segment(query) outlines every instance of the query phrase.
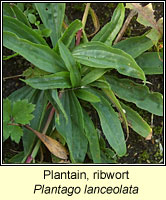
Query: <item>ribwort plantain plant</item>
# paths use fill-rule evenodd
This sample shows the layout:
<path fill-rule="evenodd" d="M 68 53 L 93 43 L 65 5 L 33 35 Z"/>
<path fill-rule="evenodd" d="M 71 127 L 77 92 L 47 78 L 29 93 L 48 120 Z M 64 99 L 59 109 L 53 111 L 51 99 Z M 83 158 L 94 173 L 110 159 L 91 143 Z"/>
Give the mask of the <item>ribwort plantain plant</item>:
<path fill-rule="evenodd" d="M 116 156 L 120 157 L 126 155 L 126 140 L 129 136 L 130 128 L 146 139 L 152 132 L 151 128 L 148 124 L 136 111 L 129 107 L 127 102 L 133 103 L 139 108 L 159 116 L 163 116 L 163 103 L 162 94 L 155 92 L 150 92 L 147 86 L 148 81 L 146 79 L 146 74 L 162 74 L 162 53 L 158 51 L 154 52 L 148 50 L 158 45 L 158 43 L 162 36 L 162 32 L 161 19 L 157 23 L 153 17 L 149 18 L 149 13 L 153 14 L 152 9 L 148 12 L 135 3 L 126 5 L 129 9 L 134 9 L 138 14 L 138 22 L 153 28 L 141 36 L 133 37 L 119 41 L 116 39 L 124 23 L 125 13 L 125 7 L 123 3 L 119 3 L 113 14 L 110 21 L 98 32 L 89 40 L 85 32 L 85 26 L 87 17 L 89 10 L 93 18 L 94 25 L 98 24 L 97 17 L 94 12 L 89 3 L 86 6 L 82 22 L 77 19 L 71 23 L 66 23 L 67 16 L 65 16 L 65 3 L 33 3 L 33 12 L 29 13 L 24 8 L 20 9 L 19 3 L 11 5 L 7 3 L 3 3 L 3 45 L 7 48 L 22 56 L 27 60 L 32 63 L 32 67 L 23 72 L 21 81 L 25 82 L 26 86 L 13 92 L 3 103 L 3 137 L 4 141 L 9 137 L 14 141 L 18 143 L 22 140 L 24 150 L 9 160 L 9 162 L 16 163 L 38 163 L 36 156 L 40 154 L 42 158 L 42 142 L 47 147 L 51 154 L 52 162 L 56 163 L 61 162 L 84 163 L 88 160 L 94 163 L 116 163 Z M 103 136 L 92 120 L 89 108 L 96 111 L 99 118 L 102 131 L 110 147 L 106 146 Z M 137 79 L 137 83 L 133 80 Z"/>

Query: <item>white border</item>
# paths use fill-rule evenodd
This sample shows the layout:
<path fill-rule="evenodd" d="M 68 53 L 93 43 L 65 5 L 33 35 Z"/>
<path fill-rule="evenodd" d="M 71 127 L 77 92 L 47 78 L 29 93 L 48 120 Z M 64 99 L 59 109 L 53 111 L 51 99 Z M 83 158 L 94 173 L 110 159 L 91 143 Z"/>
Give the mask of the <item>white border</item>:
<path fill-rule="evenodd" d="M 123 1 L 81 1 L 1 1 L 1 161 L 0 166 L 164 166 L 166 165 L 165 162 L 165 109 L 164 109 L 163 132 L 163 138 L 164 142 L 163 151 L 164 149 L 163 154 L 164 163 L 160 164 L 3 164 L 2 150 L 3 137 L 2 132 L 3 134 L 2 126 L 3 128 L 2 118 L 3 120 L 2 111 L 2 96 L 3 88 L 2 84 L 3 82 L 2 73 L 3 61 L 3 57 L 2 52 L 3 48 L 2 27 L 3 24 L 2 21 L 3 18 L 2 3 L 7 3 L 5 2 L 12 3 L 26 3 L 31 2 L 29 3 L 42 2 L 46 2 L 57 3 L 61 2 L 70 3 L 87 3 L 85 2 L 92 3 L 120 3 L 118 2 L 127 3 Z M 164 31 L 163 37 L 164 35 L 164 40 L 163 44 L 164 50 L 164 60 L 163 64 L 164 70 L 164 95 L 163 93 L 164 108 L 165 108 L 165 1 L 133 1 L 131 2 L 146 3 L 164 3 L 164 14 L 163 18 L 164 22 L 163 27 L 164 27 L 163 31 Z M 129 2 L 131 1 L 126 1 Z"/>

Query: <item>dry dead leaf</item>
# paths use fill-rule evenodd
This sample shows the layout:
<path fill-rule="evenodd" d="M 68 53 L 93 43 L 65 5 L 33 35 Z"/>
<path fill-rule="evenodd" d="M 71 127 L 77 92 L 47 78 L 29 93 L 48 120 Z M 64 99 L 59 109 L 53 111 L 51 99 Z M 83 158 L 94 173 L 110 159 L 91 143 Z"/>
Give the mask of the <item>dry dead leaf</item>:
<path fill-rule="evenodd" d="M 88 35 L 87 36 L 87 37 L 91 37 L 96 34 L 99 30 L 100 28 L 100 24 L 97 16 L 94 10 L 90 7 L 90 9 L 89 9 L 92 19 L 95 29 L 95 30 L 92 34 Z"/>
<path fill-rule="evenodd" d="M 57 163 L 68 164 L 71 162 L 68 160 L 62 160 Z"/>
<path fill-rule="evenodd" d="M 138 3 L 127 3 L 126 8 L 128 8 L 136 10 L 138 14 L 137 21 L 145 26 L 149 26 L 155 29 L 162 35 L 162 31 L 160 26 L 159 25 L 156 21 L 153 8 L 152 9 L 152 4 L 150 3 L 143 7 L 144 6 L 140 6 L 142 5 Z"/>
<path fill-rule="evenodd" d="M 42 141 L 52 154 L 59 158 L 63 159 L 67 159 L 68 152 L 67 151 L 65 147 L 60 143 L 54 139 L 53 139 L 50 137 L 46 135 L 41 134 L 39 135 L 38 136 L 41 141 Z"/>
<path fill-rule="evenodd" d="M 65 147 L 60 143 L 56 140 L 46 135 L 42 134 L 39 132 L 33 129 L 28 125 L 25 125 L 25 127 L 32 131 L 34 133 L 35 133 L 38 138 L 42 141 L 52 154 L 59 158 L 66 160 L 68 157 L 67 155 L 69 154 Z"/>
<path fill-rule="evenodd" d="M 152 138 L 152 130 L 147 137 L 146 136 L 145 140 L 151 140 Z"/>

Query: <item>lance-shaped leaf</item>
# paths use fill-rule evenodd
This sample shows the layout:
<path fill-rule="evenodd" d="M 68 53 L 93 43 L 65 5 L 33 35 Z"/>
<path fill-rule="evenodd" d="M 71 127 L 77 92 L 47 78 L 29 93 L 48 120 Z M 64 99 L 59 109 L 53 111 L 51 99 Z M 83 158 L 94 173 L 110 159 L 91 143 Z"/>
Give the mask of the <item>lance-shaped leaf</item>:
<path fill-rule="evenodd" d="M 82 22 L 79 20 L 77 19 L 71 23 L 67 28 L 60 39 L 61 43 L 62 41 L 64 45 L 65 45 L 68 49 L 73 40 L 76 35 L 76 34 L 78 31 L 79 30 L 80 30 L 82 26 Z M 56 51 L 57 51 L 58 45 L 58 43 L 54 49 Z"/>
<path fill-rule="evenodd" d="M 11 164 L 15 163 L 16 165 L 16 163 L 20 164 L 24 157 L 24 151 L 18 153 L 8 160 L 8 163 L 13 163 Z"/>
<path fill-rule="evenodd" d="M 22 99 L 28 99 L 28 101 L 31 99 L 34 94 L 35 94 L 36 90 L 29 86 L 25 86 L 15 91 L 8 96 L 9 99 L 13 101 L 16 101 Z"/>
<path fill-rule="evenodd" d="M 128 79 L 120 79 L 116 77 L 112 76 L 106 76 L 107 81 L 110 83 L 112 89 L 117 96 L 122 99 L 126 100 L 126 101 L 135 103 L 138 107 L 148 111 L 156 115 L 162 116 L 163 114 L 163 98 L 161 94 L 157 92 L 150 92 L 148 87 L 144 85 L 138 84 Z"/>
<path fill-rule="evenodd" d="M 113 150 L 112 152 L 112 149 L 108 148 L 106 148 L 102 150 L 101 153 L 101 159 L 103 164 L 106 163 L 107 164 L 111 163 L 112 164 L 116 164 L 117 163 L 115 158 L 114 157 L 115 154 Z"/>
<path fill-rule="evenodd" d="M 77 97 L 83 100 L 90 102 L 99 102 L 100 100 L 100 98 L 95 95 L 91 93 L 92 92 L 87 89 L 89 88 L 83 88 L 75 90 L 75 93 Z"/>
<path fill-rule="evenodd" d="M 71 86 L 69 78 L 69 76 L 68 72 L 59 72 L 59 73 L 48 75 L 43 76 L 39 77 L 30 78 L 25 80 L 21 79 L 23 81 L 27 84 L 34 88 L 42 90 L 52 89 L 61 88 L 70 88 Z"/>
<path fill-rule="evenodd" d="M 113 48 L 101 43 L 102 42 L 91 42 L 84 44 L 80 45 L 73 50 L 73 55 L 78 62 L 85 65 L 96 68 L 112 68 L 117 69 L 118 72 L 125 75 L 140 79 L 145 80 L 145 76 L 143 71 L 142 70 L 137 64 L 133 58 L 130 55 L 119 49 Z"/>
<path fill-rule="evenodd" d="M 97 103 L 91 103 L 95 109 L 96 109 L 100 119 L 102 129 L 104 134 L 110 145 L 115 151 L 119 156 L 121 156 L 125 155 L 126 151 L 126 147 L 124 135 L 120 122 L 117 115 L 114 110 L 111 106 L 110 104 L 104 96 L 102 96 L 102 93 L 100 93 L 93 89 L 91 89 L 91 92 L 99 97 L 101 101 Z"/>
<path fill-rule="evenodd" d="M 72 87 L 75 87 L 80 85 L 81 76 L 79 70 L 78 66 L 74 58 L 73 57 L 73 56 L 67 47 L 60 41 L 58 43 L 60 54 L 66 66 L 66 67 L 70 73 L 70 78 L 72 85 Z"/>
<path fill-rule="evenodd" d="M 26 127 L 30 130 L 42 141 L 52 154 L 62 159 L 67 159 L 68 152 L 67 151 L 65 147 L 60 143 L 56 140 L 44 134 L 42 134 L 39 132 L 33 129 L 29 126 L 26 125 L 25 127 Z"/>
<path fill-rule="evenodd" d="M 101 77 L 102 77 L 104 73 L 108 71 L 108 69 L 102 69 L 98 68 L 100 69 L 93 69 L 88 73 L 81 79 L 81 85 L 85 86 L 86 85 L 95 81 Z"/>
<path fill-rule="evenodd" d="M 53 47 L 55 46 L 57 42 L 61 35 L 62 25 L 64 17 L 65 11 L 65 3 L 35 3 L 36 8 L 38 11 L 42 21 L 45 27 L 52 30 L 52 31 L 51 35 L 50 35 Z"/>
<path fill-rule="evenodd" d="M 161 60 L 163 57 L 163 53 L 153 52 L 147 52 L 143 54 L 136 58 L 136 61 L 140 67 L 141 67 L 145 74 L 151 74 L 149 75 L 158 74 L 163 74 L 163 62 Z M 160 55 L 160 59 L 159 57 Z"/>
<path fill-rule="evenodd" d="M 128 106 L 124 104 L 121 102 L 122 107 L 125 111 L 129 126 L 136 132 L 142 136 L 146 138 L 151 132 L 152 134 L 152 130 L 151 128 L 143 118 L 135 111 Z"/>
<path fill-rule="evenodd" d="M 82 28 L 82 23 L 81 21 L 77 19 L 78 20 L 73 21 L 68 27 L 65 31 L 60 40 L 68 47 L 70 46 L 68 45 L 70 45 L 78 30 Z"/>
<path fill-rule="evenodd" d="M 11 114 L 12 116 L 12 112 L 11 101 L 7 98 L 8 99 L 3 99 L 3 121 L 4 121 L 8 122 L 10 119 Z"/>
<path fill-rule="evenodd" d="M 112 17 L 110 22 L 105 25 L 93 38 L 92 41 L 96 41 L 105 42 L 112 44 L 112 42 L 115 38 L 121 27 L 122 26 L 125 14 L 125 9 L 123 3 L 120 3 L 115 10 Z"/>
<path fill-rule="evenodd" d="M 46 94 L 49 101 L 54 107 L 55 109 L 62 112 L 67 122 L 68 118 L 67 115 L 62 104 L 58 95 L 58 94 L 57 90 L 46 90 Z"/>
<path fill-rule="evenodd" d="M 31 27 L 31 26 L 26 16 L 18 6 L 14 5 L 12 5 L 12 8 L 15 14 L 17 19 L 22 22 L 26 25 L 30 27 Z"/>
<path fill-rule="evenodd" d="M 17 19 L 7 16 L 3 16 L 3 31 L 5 31 L 10 32 L 15 34 L 20 38 L 25 39 L 34 43 L 40 44 L 47 45 L 46 41 L 38 34 L 34 31 L 30 27 L 26 25 L 22 22 L 17 20 Z M 4 35 L 5 37 L 5 34 Z"/>
<path fill-rule="evenodd" d="M 34 14 L 28 13 L 28 20 L 29 20 L 31 24 L 35 24 L 36 22 L 36 16 Z"/>
<path fill-rule="evenodd" d="M 105 88 L 106 89 L 111 89 L 110 85 L 106 80 L 102 79 L 98 79 L 98 80 L 90 84 L 91 86 L 96 87 L 101 89 Z"/>
<path fill-rule="evenodd" d="M 111 163 L 116 163 L 116 161 L 117 157 L 115 152 L 110 148 L 106 148 L 106 143 L 103 137 L 101 135 L 100 138 L 100 143 L 101 153 L 101 157 L 102 163 L 108 163 L 106 164 Z"/>
<path fill-rule="evenodd" d="M 84 123 L 82 110 L 80 104 L 73 91 L 71 90 L 69 91 L 65 91 L 61 96 L 61 101 L 64 108 L 67 114 L 68 118 L 68 122 L 66 125 L 66 120 L 64 117 L 63 113 L 60 112 L 59 117 L 59 123 L 56 123 L 56 127 L 59 133 L 63 136 L 67 143 L 70 153 L 70 157 L 72 162 L 75 163 L 80 163 L 84 161 L 87 150 L 87 146 L 88 142 L 86 137 L 84 133 Z"/>
<path fill-rule="evenodd" d="M 36 90 L 29 86 L 25 86 L 13 92 L 8 98 L 13 101 L 21 100 L 23 99 L 27 99 L 29 103 L 35 104 L 35 109 L 33 112 L 34 118 L 31 120 L 30 125 L 33 129 L 40 131 L 41 126 L 45 111 L 45 110 L 47 103 L 47 99 L 46 99 L 44 91 Z M 24 152 L 24 158 L 22 161 L 23 164 L 27 158 L 27 156 L 31 153 L 36 137 L 32 132 L 27 129 L 23 128 L 24 129 L 24 133 L 22 138 L 23 142 Z"/>
<path fill-rule="evenodd" d="M 63 60 L 51 49 L 47 46 L 39 44 L 36 44 L 20 38 L 15 35 L 15 34 L 8 32 L 4 32 L 3 37 L 3 44 L 5 47 L 10 49 L 18 53 L 37 67 L 45 71 L 55 73 L 63 70 L 64 66 Z"/>
<path fill-rule="evenodd" d="M 160 18 L 157 22 L 158 27 L 160 28 L 161 32 L 157 31 L 159 30 L 154 29 L 154 28 L 149 31 L 146 36 L 152 40 L 153 44 L 157 46 L 158 41 L 162 38 L 163 34 L 163 18 Z"/>
<path fill-rule="evenodd" d="M 85 110 L 83 110 L 84 119 L 85 127 L 85 133 L 89 143 L 90 150 L 92 157 L 94 163 L 101 163 L 100 151 L 99 138 L 96 130 L 92 121 Z"/>
<path fill-rule="evenodd" d="M 15 16 L 13 10 L 11 8 L 9 3 L 4 3 L 3 1 L 3 17 L 4 15 L 14 17 Z"/>
<path fill-rule="evenodd" d="M 34 117 L 31 121 L 30 123 L 30 127 L 34 129 L 34 130 L 41 131 L 41 127 L 43 124 L 43 120 L 45 115 L 47 104 L 48 102 L 44 91 L 37 90 L 36 89 L 34 94 L 30 99 L 29 97 L 29 102 L 30 102 L 36 105 L 33 113 Z M 24 130 L 24 134 L 22 140 L 23 140 L 24 154 L 24 158 L 22 161 L 23 164 L 27 158 L 31 153 L 34 146 L 34 144 L 36 140 L 36 135 L 29 130 L 25 128 L 23 128 Z"/>
<path fill-rule="evenodd" d="M 26 78 L 24 79 L 35 77 L 46 75 L 50 74 L 50 73 L 45 71 L 33 66 L 34 67 L 30 67 L 25 70 L 22 75 Z"/>
<path fill-rule="evenodd" d="M 115 45 L 112 47 L 120 49 L 131 55 L 134 59 L 135 58 L 142 54 L 144 52 L 149 49 L 153 46 L 153 42 L 148 38 L 147 39 L 146 35 L 142 35 L 144 36 L 138 36 L 129 38 L 125 40 L 123 40 L 119 42 Z"/>
<path fill-rule="evenodd" d="M 129 133 L 128 124 L 124 111 L 121 106 L 118 100 L 114 94 L 111 88 L 109 89 L 102 89 L 103 91 L 107 96 L 110 100 L 116 107 L 120 113 L 122 118 L 123 118 L 127 132 L 128 135 Z"/>

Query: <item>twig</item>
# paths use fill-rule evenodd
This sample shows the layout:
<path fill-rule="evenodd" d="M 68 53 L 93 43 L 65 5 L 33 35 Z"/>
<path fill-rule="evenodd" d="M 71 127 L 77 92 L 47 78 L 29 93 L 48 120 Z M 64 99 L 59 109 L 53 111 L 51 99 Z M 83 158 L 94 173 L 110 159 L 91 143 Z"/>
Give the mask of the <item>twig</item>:
<path fill-rule="evenodd" d="M 126 30 L 130 22 L 134 15 L 135 16 L 137 13 L 137 11 L 133 10 L 131 10 L 124 24 L 123 25 L 123 26 L 116 39 L 114 42 L 114 45 L 120 41 Z"/>
<path fill-rule="evenodd" d="M 89 13 L 90 3 L 87 3 L 86 6 L 82 20 L 82 25 L 83 23 L 82 29 L 79 30 L 76 35 L 76 45 L 77 47 L 80 43 L 80 41 L 82 34 L 82 33 L 84 30 L 87 19 L 88 13 Z"/>
<path fill-rule="evenodd" d="M 153 120 L 154 115 L 152 113 L 151 116 L 151 127 L 153 128 L 154 127 Z"/>
<path fill-rule="evenodd" d="M 20 126 L 20 127 L 25 126 L 17 123 L 8 123 L 7 125 Z"/>
<path fill-rule="evenodd" d="M 87 20 L 88 12 L 89 14 L 90 3 L 87 3 L 86 6 L 82 20 L 83 27 L 81 28 L 84 29 L 85 27 L 85 25 Z"/>
<path fill-rule="evenodd" d="M 38 141 L 35 146 L 30 156 L 28 156 L 28 160 L 27 158 L 26 163 L 31 163 L 31 161 L 35 158 L 40 147 L 41 141 L 42 140 L 38 140 Z M 44 128 L 42 132 L 42 134 L 46 134 L 48 128 L 50 124 L 55 112 L 55 108 L 53 106 L 50 112 L 46 123 Z M 27 128 L 37 135 L 38 135 L 38 131 L 37 131 L 33 129 L 28 125 L 25 125 L 26 127 Z"/>
<path fill-rule="evenodd" d="M 44 128 L 42 132 L 42 134 L 46 134 L 48 128 L 50 124 L 55 112 L 55 108 L 53 106 L 52 108 L 49 115 L 46 123 Z"/>
<path fill-rule="evenodd" d="M 24 76 L 22 75 L 13 75 L 15 76 L 4 77 L 3 80 L 11 79 L 12 78 L 16 78 Z"/>
<path fill-rule="evenodd" d="M 10 151 L 16 153 L 20 153 L 20 151 L 15 151 L 17 150 L 10 149 Z"/>

